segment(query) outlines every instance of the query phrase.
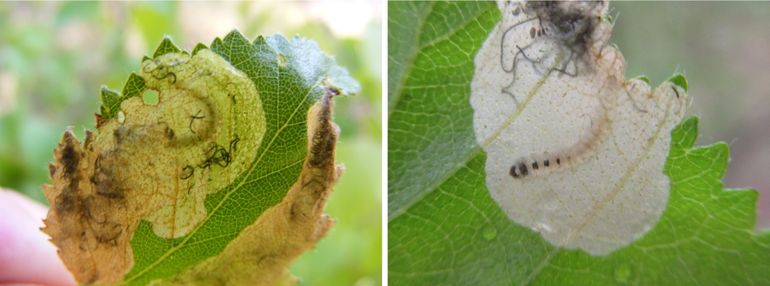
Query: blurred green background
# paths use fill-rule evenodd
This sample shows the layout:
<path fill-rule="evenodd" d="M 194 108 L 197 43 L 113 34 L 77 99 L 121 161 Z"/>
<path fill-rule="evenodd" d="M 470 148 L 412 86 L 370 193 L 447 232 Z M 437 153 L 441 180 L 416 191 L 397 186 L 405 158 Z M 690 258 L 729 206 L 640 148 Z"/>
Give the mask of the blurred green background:
<path fill-rule="evenodd" d="M 52 151 L 66 128 L 71 127 L 81 139 L 85 128 L 93 130 L 95 126 L 93 114 L 98 111 L 100 87 L 104 84 L 119 91 L 131 72 L 137 71 L 143 55 L 150 55 L 165 34 L 171 36 L 178 45 L 189 50 L 199 41 L 206 44 L 236 28 L 249 38 L 277 33 L 287 36 L 298 34 L 315 40 L 361 83 L 363 92 L 355 96 L 336 100 L 336 120 L 342 131 L 338 149 L 338 161 L 346 164 L 346 171 L 329 201 L 327 211 L 338 223 L 313 251 L 304 254 L 290 269 L 306 285 L 379 285 L 381 280 L 381 58 L 382 3 L 377 1 L 333 2 L 276 2 L 266 3 L 232 2 L 221 3 L 203 2 L 190 3 L 184 2 L 0 2 L 0 186 L 17 190 L 45 204 L 40 185 L 48 182 L 47 165 L 52 159 Z"/>
<path fill-rule="evenodd" d="M 683 72 L 689 80 L 689 94 L 694 98 L 688 114 L 699 116 L 700 135 L 697 144 L 704 145 L 722 141 L 730 145 L 731 159 L 724 182 L 727 188 L 753 188 L 759 192 L 757 228 L 770 228 L 770 176 L 766 176 L 770 168 L 770 90 L 770 2 L 641 2 L 637 1 L 627 2 L 616 1 L 609 4 L 617 21 L 611 41 L 619 46 L 626 59 L 626 78 L 646 74 L 651 80 L 651 84 L 655 86 L 669 77 L 676 71 Z"/>

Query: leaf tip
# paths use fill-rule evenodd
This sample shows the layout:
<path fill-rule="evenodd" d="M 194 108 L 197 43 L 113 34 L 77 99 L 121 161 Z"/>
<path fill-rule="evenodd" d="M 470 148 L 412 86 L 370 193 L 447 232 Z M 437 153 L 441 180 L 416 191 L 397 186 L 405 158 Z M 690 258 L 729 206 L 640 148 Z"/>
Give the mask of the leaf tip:
<path fill-rule="evenodd" d="M 688 91 L 688 82 L 685 76 L 681 73 L 676 73 L 667 80 L 675 85 L 680 87 L 684 89 L 685 92 Z"/>
<path fill-rule="evenodd" d="M 103 101 L 108 100 L 112 100 L 117 98 L 121 95 L 116 91 L 109 88 L 105 85 L 101 85 L 100 91 L 101 97 Z"/>
<path fill-rule="evenodd" d="M 143 90 L 145 86 L 145 82 L 143 78 L 135 73 L 131 73 L 122 91 L 123 97 L 127 98 L 133 96 L 140 94 Z"/>
<path fill-rule="evenodd" d="M 100 91 L 100 95 L 102 103 L 101 110 L 101 117 L 106 119 L 114 117 L 116 110 L 114 110 L 116 105 L 119 105 L 120 99 L 120 95 L 118 92 L 108 88 L 107 86 L 102 86 Z"/>
<path fill-rule="evenodd" d="M 227 43 L 227 42 L 240 44 L 249 43 L 249 42 L 242 33 L 236 29 L 234 29 L 228 33 L 222 40 L 223 41 Z"/>
<path fill-rule="evenodd" d="M 211 42 L 210 47 L 213 50 L 215 50 L 222 47 L 223 45 L 223 41 L 221 38 L 217 37 Z"/>
<path fill-rule="evenodd" d="M 181 49 L 180 49 L 174 44 L 172 39 L 170 36 L 166 35 L 156 49 L 153 55 L 153 58 L 166 54 L 171 53 L 177 53 L 181 52 Z"/>
<path fill-rule="evenodd" d="M 199 51 L 204 49 L 208 49 L 209 48 L 205 45 L 201 43 L 198 43 L 194 48 L 192 52 L 193 57 L 195 55 L 199 52 Z"/>
<path fill-rule="evenodd" d="M 640 75 L 632 79 L 642 80 L 640 81 L 642 81 L 648 84 L 649 86 L 650 82 L 650 79 L 645 75 Z"/>
<path fill-rule="evenodd" d="M 255 39 L 255 40 L 253 44 L 256 45 L 262 45 L 266 44 L 266 40 L 264 36 L 260 35 Z"/>

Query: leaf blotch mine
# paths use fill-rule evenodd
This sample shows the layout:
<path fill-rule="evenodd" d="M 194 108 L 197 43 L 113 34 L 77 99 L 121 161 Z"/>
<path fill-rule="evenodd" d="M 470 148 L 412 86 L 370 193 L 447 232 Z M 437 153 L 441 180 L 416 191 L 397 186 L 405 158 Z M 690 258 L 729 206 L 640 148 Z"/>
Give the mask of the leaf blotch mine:
<path fill-rule="evenodd" d="M 542 2 L 531 1 L 521 2 L 499 1 L 502 17 L 474 58 L 475 71 L 471 84 L 470 104 L 473 109 L 473 128 L 477 142 L 486 153 L 485 182 L 490 195 L 513 222 L 532 229 L 556 247 L 578 248 L 594 255 L 606 255 L 632 242 L 648 231 L 661 216 L 668 199 L 668 179 L 662 171 L 670 145 L 670 131 L 683 117 L 687 105 L 686 82 L 678 75 L 654 90 L 642 79 L 625 80 L 625 60 L 617 48 L 608 44 L 614 24 L 603 20 L 609 8 L 606 1 Z M 630 210 L 626 204 L 644 206 Z"/>
<path fill-rule="evenodd" d="M 246 170 L 253 161 L 265 131 L 265 120 L 260 98 L 252 81 L 219 56 L 206 49 L 199 50 L 195 56 L 177 52 L 171 41 L 164 41 L 159 48 L 157 57 L 143 62 L 141 73 L 130 75 L 122 96 L 108 89 L 102 88 L 102 116 L 97 116 L 98 136 L 88 131 L 83 145 L 70 132 L 66 132 L 56 152 L 56 162 L 49 169 L 54 184 L 45 188 L 46 196 L 53 206 L 46 219 L 45 231 L 60 250 L 61 257 L 80 282 L 88 284 L 117 284 L 134 263 L 130 241 L 140 221 L 150 221 L 157 236 L 168 238 L 182 237 L 197 226 L 207 215 L 203 204 L 207 195 L 222 190 Z M 156 102 L 148 102 L 147 93 L 153 93 Z"/>

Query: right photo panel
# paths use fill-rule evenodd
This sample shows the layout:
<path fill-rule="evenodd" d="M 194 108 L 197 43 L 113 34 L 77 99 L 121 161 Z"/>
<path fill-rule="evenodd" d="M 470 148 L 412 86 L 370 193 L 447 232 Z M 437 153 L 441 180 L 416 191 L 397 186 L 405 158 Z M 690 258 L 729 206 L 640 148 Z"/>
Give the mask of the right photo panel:
<path fill-rule="evenodd" d="M 770 167 L 770 133 L 770 87 L 767 81 L 770 65 L 770 3 L 542 1 L 502 1 L 494 2 L 388 2 L 387 183 L 387 283 L 395 285 L 770 285 L 770 178 L 764 174 Z"/>

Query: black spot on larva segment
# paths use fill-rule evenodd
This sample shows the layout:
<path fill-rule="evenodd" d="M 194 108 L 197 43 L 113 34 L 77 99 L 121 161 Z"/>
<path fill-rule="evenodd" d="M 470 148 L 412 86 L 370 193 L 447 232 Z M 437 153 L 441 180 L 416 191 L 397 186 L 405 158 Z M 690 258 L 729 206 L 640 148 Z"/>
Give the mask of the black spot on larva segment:
<path fill-rule="evenodd" d="M 536 161 L 532 163 L 532 168 L 533 170 L 537 170 L 539 169 L 538 162 Z"/>
<path fill-rule="evenodd" d="M 560 157 L 559 159 L 557 156 L 556 161 L 557 165 L 560 165 L 561 163 Z"/>
<path fill-rule="evenodd" d="M 526 164 L 522 162 L 518 164 L 518 166 L 521 171 L 521 175 L 523 176 L 527 176 L 528 174 L 528 168 Z"/>
<path fill-rule="evenodd" d="M 530 30 L 530 36 L 531 38 L 535 38 L 536 32 L 536 30 L 533 26 Z"/>
<path fill-rule="evenodd" d="M 517 178 L 521 176 L 517 173 L 516 169 L 516 165 L 512 165 L 509 171 L 509 173 L 513 178 Z"/>
<path fill-rule="evenodd" d="M 543 163 L 544 167 L 549 167 L 550 165 L 550 164 L 549 160 L 545 159 Z"/>

